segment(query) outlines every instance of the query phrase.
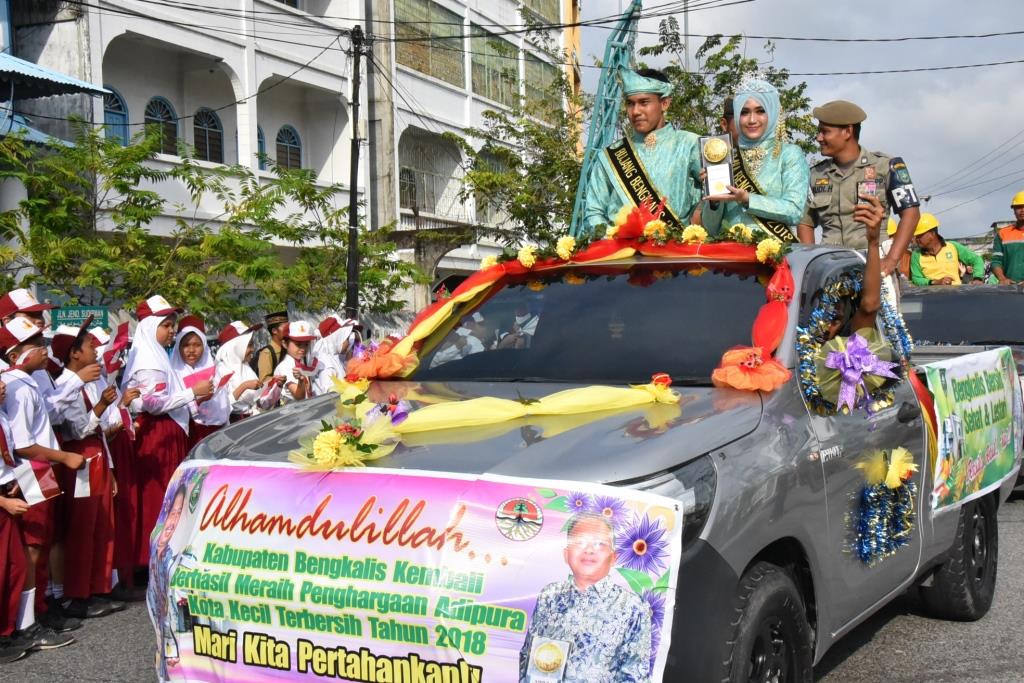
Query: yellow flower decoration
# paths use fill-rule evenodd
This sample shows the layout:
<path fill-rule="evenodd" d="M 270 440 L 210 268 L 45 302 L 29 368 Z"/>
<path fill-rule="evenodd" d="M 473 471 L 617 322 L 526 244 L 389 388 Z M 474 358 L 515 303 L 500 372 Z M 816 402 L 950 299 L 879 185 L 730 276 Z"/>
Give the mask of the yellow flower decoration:
<path fill-rule="evenodd" d="M 563 280 L 566 284 L 573 285 L 580 285 L 585 283 L 586 279 L 583 277 L 574 273 L 569 273 L 564 276 Z"/>
<path fill-rule="evenodd" d="M 756 257 L 759 262 L 764 263 L 774 262 L 780 255 L 782 247 L 782 242 L 772 236 L 764 239 L 757 243 L 756 252 Z"/>
<path fill-rule="evenodd" d="M 664 239 L 667 234 L 667 226 L 665 222 L 659 219 L 655 219 L 646 223 L 644 227 L 643 233 L 645 237 L 655 239 Z"/>
<path fill-rule="evenodd" d="M 571 259 L 573 251 L 575 250 L 576 244 L 575 238 L 569 235 L 567 235 L 558 239 L 556 246 L 556 253 L 560 259 L 565 260 Z"/>
<path fill-rule="evenodd" d="M 531 290 L 537 292 L 542 291 L 546 286 L 544 283 L 538 280 L 532 280 L 527 283 L 527 287 Z"/>
<path fill-rule="evenodd" d="M 605 235 L 606 238 L 611 239 L 617 235 L 619 228 L 617 224 L 615 225 L 609 225 L 606 230 Z"/>
<path fill-rule="evenodd" d="M 706 230 L 700 225 L 691 224 L 684 229 L 682 235 L 683 242 L 687 244 L 700 244 L 705 242 L 708 236 Z"/>
<path fill-rule="evenodd" d="M 742 223 L 736 223 L 729 230 L 729 234 L 738 241 L 748 242 L 753 239 L 753 232 L 750 227 Z"/>
<path fill-rule="evenodd" d="M 482 259 L 480 265 L 480 269 L 482 270 L 490 268 L 498 264 L 497 258 L 493 255 L 488 255 Z"/>
<path fill-rule="evenodd" d="M 328 466 L 333 464 L 338 455 L 339 449 L 342 442 L 342 435 L 333 429 L 328 431 L 324 431 L 318 434 L 313 441 L 312 452 L 312 460 L 315 464 Z"/>
<path fill-rule="evenodd" d="M 531 245 L 527 245 L 520 249 L 517 254 L 517 259 L 525 268 L 532 268 L 536 262 L 536 258 L 535 247 Z"/>

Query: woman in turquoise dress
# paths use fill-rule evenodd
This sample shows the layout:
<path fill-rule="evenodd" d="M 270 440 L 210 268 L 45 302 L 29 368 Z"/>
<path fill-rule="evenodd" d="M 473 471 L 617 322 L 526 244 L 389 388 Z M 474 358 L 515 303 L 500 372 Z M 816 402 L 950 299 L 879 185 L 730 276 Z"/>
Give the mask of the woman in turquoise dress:
<path fill-rule="evenodd" d="M 790 233 L 803 214 L 809 187 L 809 169 L 804 152 L 798 146 L 785 142 L 785 127 L 777 89 L 765 80 L 751 79 L 741 83 L 733 101 L 733 109 L 737 117 L 739 163 L 734 163 L 734 184 L 729 186 L 730 193 L 704 198 L 701 215 L 702 223 L 711 236 L 740 223 L 748 226 L 757 238 Z"/>

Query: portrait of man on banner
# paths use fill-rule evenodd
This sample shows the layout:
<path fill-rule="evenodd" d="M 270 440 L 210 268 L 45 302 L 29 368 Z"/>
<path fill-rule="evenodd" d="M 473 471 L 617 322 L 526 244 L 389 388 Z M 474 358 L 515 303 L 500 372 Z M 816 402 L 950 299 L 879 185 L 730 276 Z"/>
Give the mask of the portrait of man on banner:
<path fill-rule="evenodd" d="M 577 683 L 604 681 L 650 681 L 652 638 L 652 623 L 650 610 L 641 596 L 613 582 L 609 575 L 617 560 L 614 529 L 607 519 L 598 514 L 585 513 L 574 516 L 568 523 L 563 557 L 571 572 L 567 579 L 549 584 L 539 593 L 525 642 L 520 653 L 520 681 L 527 683 L 558 681 Z"/>

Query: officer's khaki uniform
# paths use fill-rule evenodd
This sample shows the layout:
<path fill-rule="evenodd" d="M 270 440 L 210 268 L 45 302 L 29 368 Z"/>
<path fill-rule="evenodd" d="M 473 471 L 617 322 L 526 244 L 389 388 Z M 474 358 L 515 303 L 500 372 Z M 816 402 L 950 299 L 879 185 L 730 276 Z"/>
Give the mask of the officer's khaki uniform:
<path fill-rule="evenodd" d="M 866 231 L 864 225 L 853 220 L 854 206 L 862 201 L 857 197 L 857 182 L 875 179 L 879 191 L 877 195 L 887 216 L 890 212 L 889 192 L 886 190 L 900 183 L 890 183 L 889 173 L 907 173 L 907 183 L 910 179 L 905 166 L 899 159 L 894 165 L 892 158 L 879 152 L 866 151 L 862 147 L 860 156 L 845 175 L 832 159 L 828 158 L 812 167 L 810 174 L 810 192 L 807 207 L 799 224 L 822 227 L 822 243 L 861 249 L 867 248 Z"/>

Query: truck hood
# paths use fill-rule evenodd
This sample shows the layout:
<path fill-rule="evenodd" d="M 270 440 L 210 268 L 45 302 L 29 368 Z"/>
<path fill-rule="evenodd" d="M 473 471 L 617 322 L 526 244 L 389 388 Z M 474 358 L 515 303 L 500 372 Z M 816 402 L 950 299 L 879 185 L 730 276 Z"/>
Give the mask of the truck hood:
<path fill-rule="evenodd" d="M 447 430 L 408 436 L 394 452 L 367 465 L 476 475 L 489 474 L 608 483 L 633 482 L 675 467 L 752 432 L 760 421 L 763 407 L 760 394 L 715 388 L 678 387 L 682 399 L 678 406 L 656 405 L 628 410 L 561 417 L 528 417 L 485 427 Z M 191 453 L 191 458 L 263 461 L 286 461 L 289 452 L 300 447 L 300 440 L 321 430 L 321 421 L 337 417 L 337 396 L 332 394 L 297 403 L 228 426 L 201 442 Z M 469 382 L 438 383 L 376 382 L 370 396 L 408 395 L 425 396 L 428 402 L 467 399 L 484 396 L 514 399 L 537 398 L 582 385 L 535 383 L 491 383 Z"/>

